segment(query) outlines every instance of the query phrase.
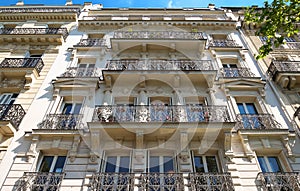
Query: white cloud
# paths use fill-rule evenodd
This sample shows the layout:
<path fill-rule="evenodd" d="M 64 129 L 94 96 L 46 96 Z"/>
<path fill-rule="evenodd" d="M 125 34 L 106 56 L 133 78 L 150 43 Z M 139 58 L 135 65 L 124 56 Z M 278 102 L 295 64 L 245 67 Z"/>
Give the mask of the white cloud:
<path fill-rule="evenodd" d="M 173 0 L 169 0 L 167 7 L 170 8 L 174 7 L 173 6 Z"/>

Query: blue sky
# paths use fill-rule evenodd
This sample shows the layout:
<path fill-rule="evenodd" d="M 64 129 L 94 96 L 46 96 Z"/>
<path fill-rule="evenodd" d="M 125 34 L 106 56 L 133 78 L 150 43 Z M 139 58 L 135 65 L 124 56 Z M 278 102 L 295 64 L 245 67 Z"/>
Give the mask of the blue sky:
<path fill-rule="evenodd" d="M 92 0 L 93 4 L 100 3 L 105 7 L 164 7 L 162 8 L 169 7 L 179 8 L 184 7 L 206 7 L 210 3 L 214 3 L 217 7 L 226 6 L 248 6 L 255 5 L 262 6 L 264 1 L 265 0 Z M 24 0 L 24 4 L 36 4 L 57 5 L 64 5 L 67 0 Z M 18 0 L 0 0 L 0 6 L 3 6 L 15 4 Z M 84 1 L 91 2 L 91 0 L 73 0 L 73 4 L 83 4 Z"/>

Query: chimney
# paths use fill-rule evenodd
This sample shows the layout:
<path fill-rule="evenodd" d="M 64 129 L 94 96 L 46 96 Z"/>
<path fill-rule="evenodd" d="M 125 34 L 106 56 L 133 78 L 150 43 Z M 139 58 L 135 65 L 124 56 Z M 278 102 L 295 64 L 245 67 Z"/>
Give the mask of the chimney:
<path fill-rule="evenodd" d="M 70 5 L 74 5 L 73 4 L 72 0 L 66 0 L 65 6 L 66 4 L 66 6 Z"/>
<path fill-rule="evenodd" d="M 24 1 L 22 0 L 17 0 L 19 1 L 15 4 L 18 6 L 23 6 L 24 5 Z"/>
<path fill-rule="evenodd" d="M 215 4 L 211 3 L 209 3 L 208 6 L 208 8 L 212 10 L 215 9 Z"/>

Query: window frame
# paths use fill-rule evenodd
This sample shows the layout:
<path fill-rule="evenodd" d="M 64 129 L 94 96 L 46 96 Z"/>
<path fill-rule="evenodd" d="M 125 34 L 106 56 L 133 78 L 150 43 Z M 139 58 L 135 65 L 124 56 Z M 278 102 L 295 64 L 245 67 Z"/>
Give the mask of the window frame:
<path fill-rule="evenodd" d="M 50 155 L 42 155 L 39 161 L 37 170 L 38 172 L 42 172 L 41 169 L 43 162 L 44 158 L 47 157 L 53 157 L 53 159 L 51 163 L 50 170 L 47 172 L 56 173 L 63 173 L 65 169 L 67 162 L 67 156 L 65 155 L 52 155 L 48 154 Z M 58 157 L 65 157 L 65 159 L 62 170 L 61 172 L 53 172 L 54 168 L 55 168 Z"/>
<path fill-rule="evenodd" d="M 217 166 L 217 173 L 219 173 L 220 173 L 222 168 L 221 169 L 219 158 L 217 154 L 207 154 L 203 155 L 199 154 L 195 154 L 195 152 L 193 151 L 191 151 L 192 161 L 192 169 L 194 173 L 216 173 L 216 172 L 209 172 L 207 163 L 207 159 L 205 158 L 210 157 L 215 157 L 216 164 Z M 201 157 L 202 159 L 202 160 L 204 167 L 204 172 L 196 172 L 195 159 L 195 157 Z"/>

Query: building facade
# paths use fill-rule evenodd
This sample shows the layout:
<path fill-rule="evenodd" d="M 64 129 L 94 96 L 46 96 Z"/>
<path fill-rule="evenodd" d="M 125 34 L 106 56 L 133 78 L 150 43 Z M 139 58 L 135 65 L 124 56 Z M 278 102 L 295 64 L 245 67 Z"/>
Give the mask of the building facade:
<path fill-rule="evenodd" d="M 20 118 L 1 118 L 2 145 L 5 151 L 2 156 L 0 182 L 0 191 L 17 190 L 88 190 L 92 191 L 109 190 L 169 190 L 242 190 L 300 190 L 300 153 L 297 105 L 297 72 L 293 71 L 293 75 L 274 69 L 276 62 L 268 60 L 256 61 L 255 56 L 258 44 L 247 28 L 241 27 L 241 12 L 227 8 L 217 8 L 211 4 L 206 8 L 169 9 L 157 8 L 105 8 L 100 4 L 85 3 L 82 7 L 69 2 L 64 6 L 27 6 L 19 2 L 17 6 L 0 8 L 1 31 L 0 35 L 1 55 L 1 103 L 12 106 L 7 100 L 13 100 L 19 94 L 14 104 L 20 104 L 24 110 L 16 112 Z M 4 81 L 18 84 L 19 89 L 14 85 L 5 85 Z M 20 79 L 24 81 L 24 86 L 20 87 L 21 82 L 14 82 Z M 5 110 L 4 114 L 16 116 Z M 278 54 L 287 54 L 279 49 Z"/>

